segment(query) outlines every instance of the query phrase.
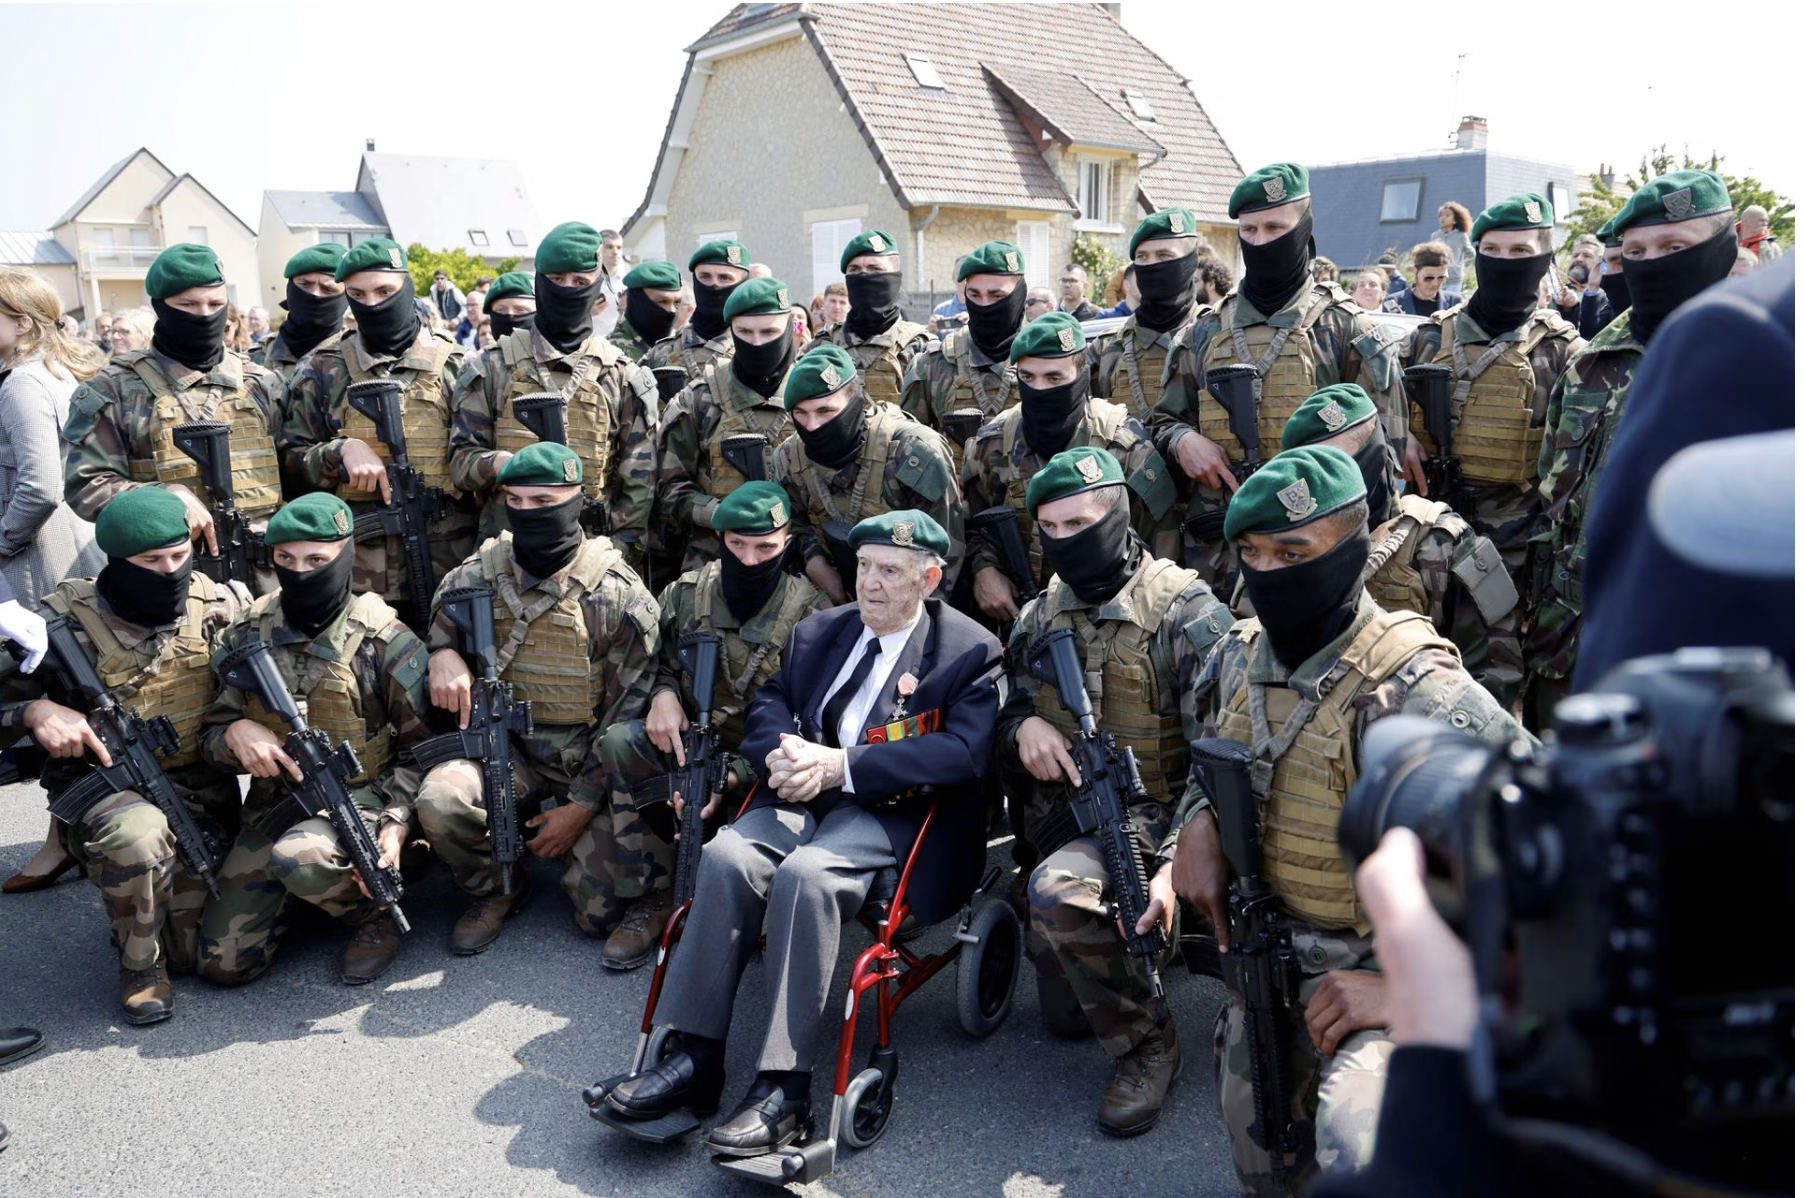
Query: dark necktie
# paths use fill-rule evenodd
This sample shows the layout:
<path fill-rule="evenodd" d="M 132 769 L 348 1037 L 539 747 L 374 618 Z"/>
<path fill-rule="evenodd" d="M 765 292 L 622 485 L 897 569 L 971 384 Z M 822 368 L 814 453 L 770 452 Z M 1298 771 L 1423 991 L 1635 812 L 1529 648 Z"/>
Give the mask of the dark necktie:
<path fill-rule="evenodd" d="M 881 644 L 875 636 L 867 642 L 865 651 L 843 684 L 829 699 L 823 708 L 823 742 L 832 747 L 842 747 L 839 733 L 840 725 L 853 699 L 868 678 L 881 651 Z"/>

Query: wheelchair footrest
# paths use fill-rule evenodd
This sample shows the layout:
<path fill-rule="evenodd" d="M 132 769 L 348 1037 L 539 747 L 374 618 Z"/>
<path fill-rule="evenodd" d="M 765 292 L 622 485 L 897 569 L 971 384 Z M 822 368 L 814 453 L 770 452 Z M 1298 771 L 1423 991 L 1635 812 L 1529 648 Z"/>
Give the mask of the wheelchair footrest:
<path fill-rule="evenodd" d="M 716 1155 L 713 1163 L 730 1173 L 769 1185 L 782 1186 L 790 1183 L 807 1184 L 828 1177 L 834 1169 L 836 1143 L 832 1136 L 825 1136 L 804 1144 L 797 1144 L 775 1152 L 753 1157 L 740 1158 Z"/>
<path fill-rule="evenodd" d="M 680 1109 L 653 1120 L 632 1120 L 621 1117 L 604 1101 L 588 1108 L 592 1118 L 632 1138 L 656 1144 L 669 1144 L 697 1130 L 700 1125 L 699 1119 L 688 1109 Z"/>

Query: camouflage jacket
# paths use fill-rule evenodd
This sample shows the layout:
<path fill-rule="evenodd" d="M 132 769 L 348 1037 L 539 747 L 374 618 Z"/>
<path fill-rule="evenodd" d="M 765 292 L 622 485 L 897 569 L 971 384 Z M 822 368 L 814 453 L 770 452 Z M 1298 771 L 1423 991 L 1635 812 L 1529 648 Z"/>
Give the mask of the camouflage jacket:
<path fill-rule="evenodd" d="M 595 379 L 609 408 L 609 437 L 612 443 L 602 495 L 610 532 L 627 545 L 641 545 L 652 511 L 657 389 L 649 369 L 642 364 L 620 362 L 603 370 Z M 496 468 L 495 428 L 511 376 L 500 345 L 466 358 L 452 395 L 451 478 L 456 487 L 486 500 L 483 531 L 493 533 L 505 526 L 505 512 L 493 484 Z M 561 354 L 535 330 L 530 333 L 532 354 L 515 369 L 531 373 L 537 390 L 562 392 L 582 365 L 589 344 L 570 355 Z M 586 481 L 598 464 L 585 462 Z"/>
<path fill-rule="evenodd" d="M 153 458 L 152 433 L 155 399 L 150 387 L 129 368 L 111 363 L 73 392 L 62 434 L 67 447 L 65 462 L 65 501 L 79 517 L 92 522 L 116 494 L 143 484 L 132 480 L 130 462 Z M 189 419 L 210 419 L 213 396 L 238 390 L 240 383 L 267 419 L 272 445 L 279 431 L 285 391 L 282 377 L 227 350 L 220 363 L 207 372 L 195 372 L 152 350 L 148 360 L 166 379 Z"/>
<path fill-rule="evenodd" d="M 265 338 L 262 344 L 256 347 L 250 355 L 252 361 L 280 376 L 286 384 L 290 382 L 302 357 L 291 350 L 280 329 Z M 343 332 L 335 332 L 313 348 L 318 349 L 337 342 L 342 338 Z"/>
<path fill-rule="evenodd" d="M 718 540 L 709 523 L 715 503 L 709 491 L 714 461 L 706 449 L 724 416 L 705 373 L 695 376 L 666 406 L 658 429 L 655 515 L 660 525 L 672 529 L 673 548 L 688 541 L 701 545 L 709 558 L 718 554 Z M 729 365 L 725 372 L 730 407 L 735 411 L 757 410 L 780 428 L 789 424 L 782 397 L 787 374 L 769 397 L 760 396 L 741 381 Z M 779 436 L 767 436 L 774 445 Z"/>
<path fill-rule="evenodd" d="M 811 340 L 797 356 L 819 346 L 833 344 L 847 350 L 859 365 L 858 378 L 869 393 L 876 394 L 867 382 L 867 374 L 872 367 L 888 360 L 888 368 L 895 372 L 890 382 L 899 396 L 913 361 L 921 354 L 939 343 L 926 326 L 898 318 L 888 329 L 868 339 L 859 339 L 844 322 L 824 331 Z"/>
<path fill-rule="evenodd" d="M 610 775 L 597 750 L 603 734 L 615 723 L 645 716 L 658 666 L 658 605 L 634 571 L 621 562 L 608 570 L 600 585 L 581 599 L 590 661 L 603 663 L 600 688 L 594 697 L 596 722 L 592 725 L 536 726 L 533 736 L 516 739 L 529 758 L 541 769 L 570 779 L 569 799 L 590 811 L 601 810 L 612 790 Z M 426 641 L 431 652 L 459 647 L 462 639 L 447 615 L 436 606 Z M 441 584 L 440 595 L 456 587 L 485 586 L 480 547 L 477 554 L 449 573 Z M 567 571 L 549 580 L 533 580 L 532 585 L 517 565 L 513 568 L 523 596 L 562 595 Z"/>
<path fill-rule="evenodd" d="M 951 395 L 959 378 L 958 355 L 969 354 L 971 385 L 975 393 L 971 403 L 989 419 L 1018 402 L 1014 367 L 1007 361 L 992 361 L 972 340 L 968 329 L 957 329 L 916 355 L 904 379 L 900 407 L 915 419 L 933 429 L 943 430 L 942 416 L 954 406 Z"/>
<path fill-rule="evenodd" d="M 1142 377 L 1149 374 L 1163 379 L 1165 363 L 1174 347 L 1184 342 L 1203 309 L 1199 307 L 1177 327 L 1164 333 L 1141 327 L 1131 314 L 1118 329 L 1104 338 L 1090 342 L 1087 348 L 1087 359 L 1090 365 L 1092 394 L 1126 406 L 1134 417 L 1144 424 L 1150 421 L 1163 394 L 1158 386 L 1147 388 Z"/>
<path fill-rule="evenodd" d="M 362 760 L 375 779 L 374 787 L 358 798 L 381 808 L 384 820 L 409 823 L 421 775 L 407 751 L 430 734 L 427 683 L 427 652 L 420 639 L 396 618 L 383 631 L 360 641 L 351 668 L 359 683 L 359 706 L 364 715 L 368 742 L 392 733 L 390 758 L 381 762 Z M 247 697 L 237 688 L 222 686 L 215 701 L 202 716 L 201 744 L 202 758 L 229 775 L 245 772 L 225 740 L 230 725 L 247 716 Z M 314 645 L 342 643 L 347 629 L 343 614 L 315 638 L 288 624 L 277 603 L 269 648 L 273 656 L 289 665 L 287 676 L 298 676 L 315 660 Z M 246 611 L 223 630 L 215 642 L 214 669 L 226 654 L 261 639 L 256 613 Z M 264 807 L 274 800 L 278 781 L 253 778 L 247 810 Z"/>
<path fill-rule="evenodd" d="M 650 368 L 670 366 L 683 368 L 687 379 L 692 381 L 700 375 L 705 366 L 731 358 L 735 345 L 729 328 L 713 339 L 704 339 L 690 325 L 684 325 L 651 347 L 643 364 Z"/>
<path fill-rule="evenodd" d="M 1106 430 L 1121 408 L 1107 400 L 1093 398 L 1068 448 L 1091 446 L 1106 449 L 1118 461 L 1128 482 L 1132 527 L 1156 556 L 1177 561 L 1180 554 L 1177 489 L 1165 463 L 1133 415 L 1122 416 L 1113 438 Z M 1026 511 L 1026 484 L 1046 463 L 1018 432 L 1021 418 L 1019 406 L 986 423 L 972 440 L 972 451 L 963 461 L 961 487 L 969 514 L 1004 505 L 1014 506 L 1021 514 L 1019 524 L 1031 561 L 1040 556 L 1035 531 Z M 968 571 L 1004 567 L 999 553 L 986 536 L 971 542 Z"/>
<path fill-rule="evenodd" d="M 649 368 L 665 365 L 670 355 L 668 350 L 660 354 L 658 347 L 665 344 L 664 340 L 657 343 L 648 342 L 640 335 L 627 318 L 623 315 L 609 336 L 610 343 L 620 350 L 633 362 L 642 363 Z"/>

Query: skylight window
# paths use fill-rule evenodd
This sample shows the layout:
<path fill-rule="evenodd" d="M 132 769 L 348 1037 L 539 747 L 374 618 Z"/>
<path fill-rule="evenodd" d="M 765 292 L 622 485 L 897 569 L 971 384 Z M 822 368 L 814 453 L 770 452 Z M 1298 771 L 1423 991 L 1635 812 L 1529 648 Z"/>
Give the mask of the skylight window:
<path fill-rule="evenodd" d="M 1158 120 L 1154 109 L 1141 93 L 1124 89 L 1123 95 L 1130 108 L 1132 113 L 1137 120 L 1153 122 Z"/>
<path fill-rule="evenodd" d="M 941 90 L 945 90 L 945 85 L 930 57 L 916 54 L 907 54 L 905 59 L 920 87 Z"/>
<path fill-rule="evenodd" d="M 528 243 L 524 230 L 518 229 L 509 229 L 507 232 L 508 239 L 511 245 L 519 247 L 525 247 Z"/>
<path fill-rule="evenodd" d="M 484 230 L 478 229 L 468 229 L 470 239 L 473 244 L 479 247 L 487 247 L 489 243 L 488 233 Z"/>

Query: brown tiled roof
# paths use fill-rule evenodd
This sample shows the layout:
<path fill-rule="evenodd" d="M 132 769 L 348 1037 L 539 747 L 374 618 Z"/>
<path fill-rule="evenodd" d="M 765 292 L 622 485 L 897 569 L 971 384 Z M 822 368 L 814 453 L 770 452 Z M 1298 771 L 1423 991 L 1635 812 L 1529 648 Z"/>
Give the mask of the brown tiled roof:
<path fill-rule="evenodd" d="M 1007 97 L 1021 106 L 1032 119 L 1064 143 L 1116 149 L 1159 155 L 1164 148 L 1106 100 L 1100 90 L 1078 76 L 1065 72 L 1014 66 L 1003 68 L 987 62 L 979 64 L 985 75 Z"/>

